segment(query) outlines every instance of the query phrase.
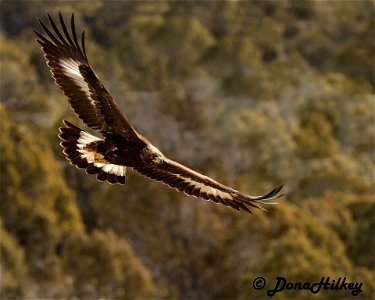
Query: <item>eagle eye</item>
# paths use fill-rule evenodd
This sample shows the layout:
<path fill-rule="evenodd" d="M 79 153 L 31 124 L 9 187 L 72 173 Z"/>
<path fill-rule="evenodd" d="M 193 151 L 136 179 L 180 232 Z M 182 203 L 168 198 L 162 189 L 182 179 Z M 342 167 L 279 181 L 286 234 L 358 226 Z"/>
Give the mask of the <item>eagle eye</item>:
<path fill-rule="evenodd" d="M 163 161 L 164 162 L 162 157 L 156 154 L 152 155 L 152 159 L 151 157 L 153 163 L 159 166 L 163 165 Z"/>

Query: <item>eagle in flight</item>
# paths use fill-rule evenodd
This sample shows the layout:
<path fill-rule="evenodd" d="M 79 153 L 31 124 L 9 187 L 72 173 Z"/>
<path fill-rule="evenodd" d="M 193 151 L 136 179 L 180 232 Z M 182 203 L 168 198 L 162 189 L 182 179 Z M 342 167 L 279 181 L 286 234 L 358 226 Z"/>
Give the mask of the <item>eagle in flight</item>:
<path fill-rule="evenodd" d="M 151 179 L 162 182 L 172 188 L 189 195 L 208 200 L 251 213 L 250 208 L 262 208 L 256 204 L 273 204 L 272 200 L 280 197 L 281 185 L 263 196 L 249 196 L 222 184 L 187 167 L 166 157 L 163 153 L 135 130 L 121 112 L 114 99 L 98 78 L 88 62 L 85 48 L 84 31 L 82 33 L 80 43 L 75 30 L 74 13 L 71 17 L 70 32 L 65 24 L 61 13 L 59 13 L 60 29 L 48 13 L 49 28 L 40 20 L 38 20 L 46 35 L 45 36 L 34 30 L 38 37 L 37 41 L 41 46 L 48 66 L 56 83 L 67 97 L 72 109 L 87 126 L 101 134 L 101 136 L 95 136 L 64 120 L 65 127 L 61 127 L 59 136 L 62 141 L 63 152 L 70 163 L 79 168 L 85 169 L 87 174 L 96 174 L 98 181 L 106 181 L 112 184 L 125 184 L 126 168 L 129 167 Z"/>

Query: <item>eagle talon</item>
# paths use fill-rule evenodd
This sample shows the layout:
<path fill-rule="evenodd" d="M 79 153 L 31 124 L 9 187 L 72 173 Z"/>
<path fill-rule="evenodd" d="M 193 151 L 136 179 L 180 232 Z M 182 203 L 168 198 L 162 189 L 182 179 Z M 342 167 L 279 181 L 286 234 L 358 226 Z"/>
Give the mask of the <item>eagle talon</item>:
<path fill-rule="evenodd" d="M 101 153 L 97 152 L 96 153 L 96 148 L 93 144 L 92 146 L 93 143 L 89 144 L 88 144 L 83 147 L 83 150 L 90 151 L 90 152 L 94 152 L 94 161 L 98 163 L 102 163 L 106 164 L 109 163 Z"/>
<path fill-rule="evenodd" d="M 106 161 L 103 155 L 97 152 L 95 152 L 94 157 L 95 162 L 102 163 L 108 163 L 107 159 Z"/>

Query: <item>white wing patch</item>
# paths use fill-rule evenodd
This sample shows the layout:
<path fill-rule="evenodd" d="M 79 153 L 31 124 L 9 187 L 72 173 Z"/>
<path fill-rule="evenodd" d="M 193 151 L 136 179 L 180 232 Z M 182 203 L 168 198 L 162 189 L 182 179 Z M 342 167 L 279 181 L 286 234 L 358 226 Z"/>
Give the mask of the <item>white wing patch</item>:
<path fill-rule="evenodd" d="M 100 141 L 104 141 L 104 139 L 97 137 L 88 133 L 84 131 L 81 131 L 80 134 L 80 138 L 78 140 L 78 147 L 82 146 L 81 148 L 85 145 L 86 145 L 93 142 Z"/>
<path fill-rule="evenodd" d="M 119 176 L 126 176 L 126 166 L 112 164 L 105 160 L 104 156 L 97 152 L 91 150 L 85 149 L 85 146 L 91 143 L 100 141 L 104 141 L 104 139 L 99 138 L 88 133 L 84 131 L 80 131 L 80 137 L 78 140 L 77 146 L 82 158 L 86 159 L 88 163 L 92 163 L 95 166 L 102 169 L 105 173 L 113 174 Z"/>
<path fill-rule="evenodd" d="M 60 63 L 66 76 L 67 76 L 74 80 L 74 81 L 86 95 L 90 100 L 92 104 L 93 106 L 95 102 L 91 99 L 89 87 L 88 86 L 84 79 L 84 78 L 80 72 L 79 67 L 80 63 L 70 58 L 66 59 L 63 59 L 59 60 Z"/>
<path fill-rule="evenodd" d="M 218 196 L 223 199 L 232 200 L 233 198 L 233 196 L 226 192 L 224 192 L 212 187 L 204 185 L 205 184 L 189 179 L 190 178 L 181 177 L 185 182 L 190 184 L 200 189 L 200 193 L 212 194 L 214 197 Z"/>

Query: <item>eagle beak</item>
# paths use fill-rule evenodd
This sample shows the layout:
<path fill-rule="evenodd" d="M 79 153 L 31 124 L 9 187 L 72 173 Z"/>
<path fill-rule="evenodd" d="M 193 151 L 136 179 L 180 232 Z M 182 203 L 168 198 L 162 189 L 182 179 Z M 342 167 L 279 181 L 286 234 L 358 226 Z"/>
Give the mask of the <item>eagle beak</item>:
<path fill-rule="evenodd" d="M 156 164 L 160 166 L 163 164 L 163 159 L 161 157 L 157 156 L 158 157 L 155 157 L 152 161 Z"/>

